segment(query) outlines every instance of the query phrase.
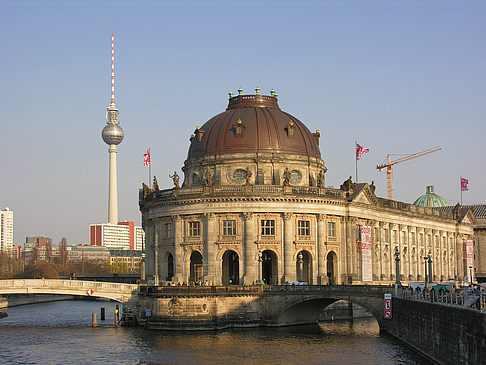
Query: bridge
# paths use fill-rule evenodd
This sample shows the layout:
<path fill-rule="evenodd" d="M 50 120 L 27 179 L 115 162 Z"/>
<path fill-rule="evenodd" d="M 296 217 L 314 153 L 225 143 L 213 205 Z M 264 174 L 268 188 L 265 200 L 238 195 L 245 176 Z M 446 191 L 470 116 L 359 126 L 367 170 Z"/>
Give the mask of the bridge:
<path fill-rule="evenodd" d="M 343 300 L 355 303 L 366 309 L 374 315 L 381 328 L 383 324 L 384 310 L 384 294 L 392 291 L 392 287 L 367 285 L 341 286 L 268 286 L 258 285 L 254 286 L 198 287 L 171 286 L 157 287 L 140 287 L 138 320 L 150 328 L 167 329 L 175 328 L 180 329 L 218 329 L 230 327 L 269 326 L 281 326 L 317 323 L 320 314 L 324 308 L 336 301 Z M 145 315 L 145 309 L 149 309 L 150 316 Z"/>
<path fill-rule="evenodd" d="M 96 297 L 110 299 L 122 303 L 126 303 L 135 299 L 138 291 L 138 285 L 131 284 L 72 280 L 44 279 L 11 279 L 7 280 L 0 280 L 0 295 L 11 294 L 51 294 L 70 295 Z"/>

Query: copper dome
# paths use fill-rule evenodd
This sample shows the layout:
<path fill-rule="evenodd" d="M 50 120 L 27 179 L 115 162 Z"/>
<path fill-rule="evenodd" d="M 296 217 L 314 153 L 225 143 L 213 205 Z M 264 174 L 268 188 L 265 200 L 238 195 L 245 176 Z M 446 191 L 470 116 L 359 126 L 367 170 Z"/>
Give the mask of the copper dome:
<path fill-rule="evenodd" d="M 240 95 L 230 98 L 227 110 L 215 116 L 205 123 L 201 128 L 197 128 L 191 139 L 191 143 L 188 154 L 188 159 L 196 158 L 211 155 L 242 153 L 278 153 L 304 155 L 320 158 L 320 153 L 318 145 L 319 132 L 311 133 L 305 125 L 293 116 L 280 110 L 276 96 L 254 95 Z"/>

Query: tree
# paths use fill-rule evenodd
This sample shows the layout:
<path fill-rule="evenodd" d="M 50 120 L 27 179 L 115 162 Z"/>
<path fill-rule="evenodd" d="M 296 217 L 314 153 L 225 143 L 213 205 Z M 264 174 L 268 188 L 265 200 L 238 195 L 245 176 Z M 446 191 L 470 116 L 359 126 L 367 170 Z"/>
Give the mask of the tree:
<path fill-rule="evenodd" d="M 39 279 L 43 278 L 48 279 L 58 279 L 59 275 L 58 268 L 56 264 L 52 262 L 39 261 L 33 264 L 26 266 L 24 272 L 16 276 L 22 278 L 28 278 Z"/>
<path fill-rule="evenodd" d="M 7 279 L 15 277 L 19 273 L 21 269 L 21 263 L 20 259 L 14 256 L 8 252 L 0 251 L 0 279 Z"/>
<path fill-rule="evenodd" d="M 67 239 L 66 237 L 62 237 L 62 238 L 59 244 L 59 253 L 60 251 L 59 258 L 60 272 L 65 275 L 67 274 L 67 269 L 66 271 L 68 260 Z"/>

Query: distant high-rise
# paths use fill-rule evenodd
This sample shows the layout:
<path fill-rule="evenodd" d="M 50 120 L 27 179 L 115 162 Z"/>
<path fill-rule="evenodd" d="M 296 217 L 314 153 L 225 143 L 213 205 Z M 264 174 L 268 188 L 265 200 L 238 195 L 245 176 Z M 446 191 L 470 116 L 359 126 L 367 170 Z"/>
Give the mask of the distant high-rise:
<path fill-rule="evenodd" d="M 123 221 L 125 222 L 120 222 L 116 225 L 108 224 L 90 224 L 90 246 L 104 246 L 111 249 L 134 250 L 142 250 L 144 245 L 145 235 L 142 228 L 134 225 L 134 222 Z"/>
<path fill-rule="evenodd" d="M 11 251 L 13 244 L 13 211 L 10 211 L 8 207 L 0 211 L 0 251 Z"/>
<path fill-rule="evenodd" d="M 115 106 L 114 87 L 114 34 L 112 34 L 112 61 L 111 84 L 111 103 L 107 110 L 107 124 L 102 131 L 102 137 L 105 143 L 109 144 L 109 191 L 108 214 L 108 223 L 116 225 L 118 222 L 117 193 L 117 170 L 116 161 L 117 145 L 121 143 L 124 137 L 123 129 L 119 126 L 118 115 L 118 110 Z"/>

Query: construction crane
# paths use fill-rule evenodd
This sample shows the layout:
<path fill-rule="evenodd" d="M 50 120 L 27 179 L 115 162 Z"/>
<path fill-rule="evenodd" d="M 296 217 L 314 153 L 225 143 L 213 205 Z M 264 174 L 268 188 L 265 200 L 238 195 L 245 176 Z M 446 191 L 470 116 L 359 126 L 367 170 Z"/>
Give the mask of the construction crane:
<path fill-rule="evenodd" d="M 435 152 L 442 149 L 441 147 L 436 147 L 431 149 L 418 153 L 410 155 L 406 157 L 393 161 L 391 161 L 390 154 L 387 155 L 387 163 L 379 165 L 377 165 L 377 169 L 381 171 L 385 168 L 387 169 L 387 183 L 388 199 L 392 200 L 392 166 L 397 164 L 403 162 L 428 154 Z"/>

